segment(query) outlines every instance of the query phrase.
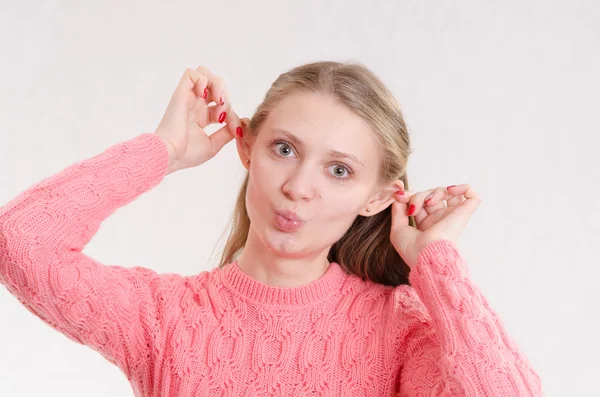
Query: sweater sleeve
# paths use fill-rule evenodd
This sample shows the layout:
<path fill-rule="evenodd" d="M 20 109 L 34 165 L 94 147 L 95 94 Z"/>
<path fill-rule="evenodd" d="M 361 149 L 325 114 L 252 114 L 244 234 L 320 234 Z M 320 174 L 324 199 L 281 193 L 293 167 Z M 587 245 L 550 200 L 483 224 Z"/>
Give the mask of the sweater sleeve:
<path fill-rule="evenodd" d="M 113 146 L 96 156 L 72 165 L 26 190 L 0 209 L 0 281 L 27 309 L 46 323 L 71 339 L 94 349 L 122 370 L 129 377 L 142 360 L 149 358 L 152 341 L 157 339 L 158 307 L 168 283 L 175 275 L 158 275 L 152 270 L 140 267 L 128 268 L 104 265 L 80 252 L 98 230 L 102 220 L 124 205 L 159 183 L 166 173 L 168 162 L 168 152 L 161 139 L 154 134 L 147 133 Z"/>
<path fill-rule="evenodd" d="M 398 347 L 401 358 L 397 395 L 402 397 L 425 396 L 543 396 L 539 375 L 531 368 L 530 363 L 507 333 L 500 319 L 476 285 L 470 280 L 467 266 L 456 245 L 448 240 L 438 240 L 427 245 L 421 253 L 417 265 L 410 271 L 409 280 L 412 286 L 399 286 L 398 294 L 408 318 L 401 327 Z"/>

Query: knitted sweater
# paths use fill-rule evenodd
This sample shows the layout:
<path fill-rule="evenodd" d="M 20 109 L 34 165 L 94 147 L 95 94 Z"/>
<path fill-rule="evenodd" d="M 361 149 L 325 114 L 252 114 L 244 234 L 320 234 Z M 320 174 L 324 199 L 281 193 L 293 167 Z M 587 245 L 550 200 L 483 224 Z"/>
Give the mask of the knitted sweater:
<path fill-rule="evenodd" d="M 503 327 L 502 322 L 469 276 L 467 265 L 454 243 L 443 239 L 426 245 L 409 276 L 410 285 L 391 287 L 379 285 L 346 273 L 338 263 L 332 262 L 323 276 L 307 285 L 283 288 L 263 284 L 245 274 L 235 262 L 190 276 L 157 273 L 149 268 L 105 265 L 81 253 L 104 219 L 163 180 L 168 166 L 168 149 L 156 134 L 145 133 L 115 145 L 93 157 L 70 166 L 21 193 L 0 209 L 0 281 L 26 308 L 50 326 L 76 341 L 96 350 L 125 373 L 137 397 L 239 396 L 542 396 L 540 378 Z"/>

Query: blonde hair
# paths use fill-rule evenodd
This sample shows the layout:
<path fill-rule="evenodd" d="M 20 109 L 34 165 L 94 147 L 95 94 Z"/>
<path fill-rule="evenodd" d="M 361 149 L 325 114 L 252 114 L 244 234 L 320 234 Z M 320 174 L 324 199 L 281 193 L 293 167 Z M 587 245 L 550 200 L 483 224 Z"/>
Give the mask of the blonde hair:
<path fill-rule="evenodd" d="M 409 135 L 400 106 L 391 93 L 377 77 L 363 65 L 355 62 L 344 62 L 323 61 L 301 65 L 281 74 L 273 83 L 249 123 L 249 132 L 256 137 L 270 110 L 289 94 L 300 91 L 329 94 L 367 122 L 371 127 L 381 152 L 381 158 L 378 183 L 386 184 L 398 179 L 402 180 L 407 191 L 409 187 L 406 171 L 408 158 L 411 153 Z M 340 264 L 347 272 L 379 284 L 394 286 L 408 283 L 409 268 L 392 245 L 390 239 L 391 205 L 379 213 L 368 217 L 358 216 L 346 232 L 331 248 L 327 260 Z M 235 261 L 246 244 L 250 222 L 245 204 L 249 176 L 247 173 L 240 189 L 230 223 L 231 231 L 223 251 L 219 267 Z M 415 227 L 415 219 L 411 216 L 408 223 Z"/>

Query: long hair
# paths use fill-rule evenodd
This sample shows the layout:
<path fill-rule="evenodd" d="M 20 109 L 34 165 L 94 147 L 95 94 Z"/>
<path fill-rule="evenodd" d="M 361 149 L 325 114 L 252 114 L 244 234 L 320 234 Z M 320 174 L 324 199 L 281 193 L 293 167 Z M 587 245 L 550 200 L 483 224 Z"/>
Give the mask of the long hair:
<path fill-rule="evenodd" d="M 399 179 L 403 181 L 405 189 L 409 189 L 406 167 L 411 152 L 409 134 L 399 105 L 391 93 L 375 75 L 363 65 L 355 62 L 322 61 L 301 65 L 281 74 L 273 83 L 250 120 L 248 133 L 258 134 L 271 109 L 289 94 L 300 91 L 329 94 L 346 106 L 370 125 L 380 150 L 381 158 L 378 183 L 386 184 Z M 339 264 L 349 273 L 379 284 L 394 286 L 408 283 L 409 268 L 392 245 L 390 239 L 392 213 L 391 205 L 379 213 L 366 217 L 358 215 L 344 235 L 329 249 L 328 260 Z M 221 256 L 219 268 L 237 259 L 246 243 L 250 225 L 250 221 L 245 203 L 249 177 L 247 173 L 239 191 L 233 214 L 230 220 L 231 231 Z M 412 215 L 408 220 L 411 226 L 417 225 Z"/>

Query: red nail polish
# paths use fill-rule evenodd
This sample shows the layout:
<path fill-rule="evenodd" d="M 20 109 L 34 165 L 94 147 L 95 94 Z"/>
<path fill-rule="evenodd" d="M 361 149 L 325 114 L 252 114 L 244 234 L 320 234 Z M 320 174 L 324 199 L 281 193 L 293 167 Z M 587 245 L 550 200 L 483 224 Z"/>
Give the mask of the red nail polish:
<path fill-rule="evenodd" d="M 456 186 L 457 185 L 451 185 L 446 188 L 449 189 Z"/>
<path fill-rule="evenodd" d="M 218 123 L 223 123 L 224 119 L 225 121 L 226 116 L 226 112 L 222 112 L 219 117 L 218 121 L 220 122 Z"/>
<path fill-rule="evenodd" d="M 243 136 L 243 130 L 239 125 L 236 129 L 236 133 L 241 139 Z"/>
<path fill-rule="evenodd" d="M 404 191 L 400 190 L 399 190 L 394 194 L 403 195 L 404 195 Z"/>
<path fill-rule="evenodd" d="M 414 204 L 411 204 L 409 208 L 408 214 L 409 216 L 413 214 L 415 210 L 415 208 L 416 208 Z"/>
<path fill-rule="evenodd" d="M 431 197 L 427 199 L 423 202 L 426 204 L 433 198 Z"/>
<path fill-rule="evenodd" d="M 207 88 L 205 88 L 203 92 L 203 98 L 207 98 L 208 92 L 207 93 Z"/>

